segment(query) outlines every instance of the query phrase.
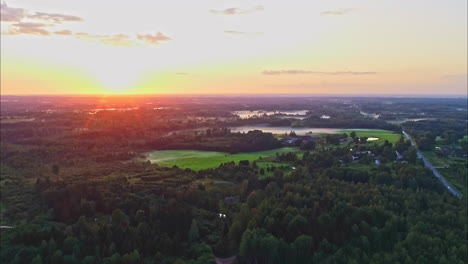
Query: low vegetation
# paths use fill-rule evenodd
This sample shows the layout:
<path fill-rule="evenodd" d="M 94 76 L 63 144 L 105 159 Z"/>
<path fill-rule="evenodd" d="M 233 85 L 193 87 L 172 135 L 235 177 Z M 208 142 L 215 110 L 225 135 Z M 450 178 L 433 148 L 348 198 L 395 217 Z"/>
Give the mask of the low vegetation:
<path fill-rule="evenodd" d="M 299 148 L 290 148 L 286 147 L 266 151 L 232 154 L 221 152 L 200 151 L 188 150 L 171 150 L 155 151 L 148 154 L 147 157 L 151 162 L 161 166 L 169 167 L 176 166 L 180 168 L 187 168 L 198 171 L 198 170 L 217 167 L 223 163 L 227 163 L 231 162 L 238 163 L 243 160 L 250 161 L 262 160 L 262 159 L 275 157 L 276 154 L 282 154 L 290 152 L 300 152 Z"/>

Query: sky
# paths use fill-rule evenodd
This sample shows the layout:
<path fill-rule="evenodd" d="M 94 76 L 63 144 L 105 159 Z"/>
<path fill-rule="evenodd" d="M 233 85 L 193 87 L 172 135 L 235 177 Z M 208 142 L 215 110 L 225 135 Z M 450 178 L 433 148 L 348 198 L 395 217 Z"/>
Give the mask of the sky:
<path fill-rule="evenodd" d="M 219 0 L 173 1 L 145 0 L 130 1 L 118 0 L 9 0 L 1 3 L 1 95 L 64 94 L 326 94 L 355 95 L 376 94 L 467 95 L 467 0 L 462 0 L 365 0 L 355 1 L 347 0 L 235 1 Z"/>

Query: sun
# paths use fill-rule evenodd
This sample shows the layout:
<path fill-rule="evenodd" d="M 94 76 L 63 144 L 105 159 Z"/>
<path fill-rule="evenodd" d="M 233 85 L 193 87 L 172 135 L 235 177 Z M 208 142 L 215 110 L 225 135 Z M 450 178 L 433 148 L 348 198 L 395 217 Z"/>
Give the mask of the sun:
<path fill-rule="evenodd" d="M 142 73 L 135 70 L 133 70 L 129 67 L 121 67 L 118 66 L 114 67 L 104 67 L 100 69 L 95 73 L 97 79 L 101 84 L 106 92 L 113 94 L 118 94 L 127 93 L 135 89 L 139 80 L 140 80 Z"/>

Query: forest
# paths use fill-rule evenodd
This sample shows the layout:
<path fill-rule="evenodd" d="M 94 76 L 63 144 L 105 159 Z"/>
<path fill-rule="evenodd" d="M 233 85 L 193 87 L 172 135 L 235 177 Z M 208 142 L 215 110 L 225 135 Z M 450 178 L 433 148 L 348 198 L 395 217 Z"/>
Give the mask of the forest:
<path fill-rule="evenodd" d="M 100 112 L 89 117 L 82 113 L 67 112 L 45 115 L 38 110 L 30 115 L 43 115 L 44 122 L 12 123 L 1 127 L 1 263 L 85 264 L 151 264 L 200 264 L 228 261 L 238 263 L 467 263 L 467 214 L 466 197 L 460 199 L 450 194 L 417 157 L 417 147 L 424 149 L 425 140 L 430 143 L 445 140 L 447 144 L 458 144 L 466 131 L 454 120 L 436 122 L 420 121 L 388 126 L 400 136 L 396 142 L 385 140 L 373 142 L 354 133 L 315 135 L 320 140 L 298 144 L 297 151 L 251 161 L 225 162 L 214 168 L 195 170 L 189 168 L 163 167 L 147 161 L 143 154 L 147 150 L 186 149 L 220 151 L 228 153 L 239 153 L 280 148 L 283 141 L 277 135 L 255 131 L 235 134 L 228 129 L 230 122 L 249 123 L 253 120 L 226 119 L 204 119 L 191 123 L 178 121 L 186 110 L 166 111 L 144 111 Z M 230 118 L 224 109 L 240 107 L 232 103 L 219 109 L 208 103 L 202 117 L 219 114 L 218 118 Z M 419 139 L 416 147 L 399 134 L 402 128 Z M 374 127 L 382 128 L 381 121 L 365 118 Z M 320 109 L 322 104 L 311 104 L 310 111 Z M 87 130 L 75 130 L 85 124 L 91 120 Z M 285 110 L 290 107 L 289 100 L 284 99 Z M 357 98 L 355 104 L 370 100 Z M 27 113 L 14 108 L 16 115 Z M 164 107 L 175 107 L 180 105 L 167 103 Z M 121 126 L 122 134 L 112 130 Z M 267 110 L 273 106 L 257 105 Z M 173 130 L 167 124 L 177 124 Z M 346 109 L 349 104 L 335 110 Z M 188 110 L 192 105 L 185 101 Z M 139 115 L 141 120 L 131 118 Z"/>

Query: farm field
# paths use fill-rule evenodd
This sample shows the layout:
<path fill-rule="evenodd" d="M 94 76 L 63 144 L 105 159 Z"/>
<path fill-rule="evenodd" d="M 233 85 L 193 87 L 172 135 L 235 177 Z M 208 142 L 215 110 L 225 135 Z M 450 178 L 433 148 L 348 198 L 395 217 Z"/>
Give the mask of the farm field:
<path fill-rule="evenodd" d="M 345 133 L 349 135 L 350 133 L 354 131 L 358 137 L 378 138 L 378 140 L 370 141 L 368 142 L 371 143 L 376 143 L 381 144 L 385 142 L 387 139 L 390 143 L 394 143 L 398 141 L 401 136 L 401 135 L 388 130 L 368 129 L 343 129 L 345 130 L 340 130 L 339 133 Z"/>
<path fill-rule="evenodd" d="M 222 163 L 234 161 L 236 163 L 242 160 L 247 160 L 252 161 L 260 159 L 264 159 L 270 157 L 274 157 L 278 153 L 280 154 L 289 152 L 302 153 L 298 148 L 290 147 L 280 148 L 271 150 L 247 153 L 229 154 L 230 153 L 208 151 L 186 150 L 164 150 L 151 152 L 147 154 L 147 158 L 150 162 L 166 167 L 171 167 L 175 165 L 181 168 L 189 168 L 193 170 L 199 170 L 218 167 Z"/>

